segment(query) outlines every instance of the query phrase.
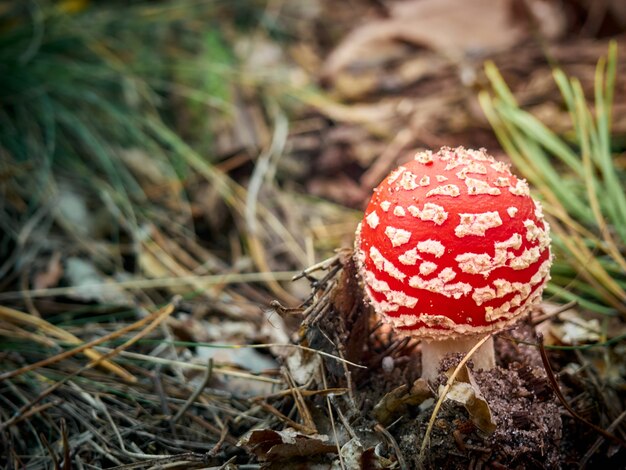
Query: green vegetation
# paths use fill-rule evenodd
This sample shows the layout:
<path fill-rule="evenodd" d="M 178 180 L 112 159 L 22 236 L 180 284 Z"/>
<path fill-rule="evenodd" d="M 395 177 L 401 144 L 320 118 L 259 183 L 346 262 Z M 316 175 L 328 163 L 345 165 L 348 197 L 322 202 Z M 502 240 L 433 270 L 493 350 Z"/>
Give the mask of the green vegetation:
<path fill-rule="evenodd" d="M 233 184 L 214 168 L 210 146 L 214 137 L 210 123 L 219 120 L 227 122 L 232 109 L 231 86 L 237 81 L 236 63 L 220 19 L 230 18 L 238 2 L 194 2 L 188 1 L 142 2 L 129 6 L 118 2 L 40 2 L 12 2 L 0 8 L 0 177 L 3 181 L 0 214 L 0 258 L 6 260 L 0 267 L 0 276 L 19 271 L 15 264 L 32 262 L 41 251 L 52 252 L 62 240 L 52 234 L 64 233 L 82 253 L 87 253 L 105 273 L 116 272 L 147 238 L 146 225 L 167 223 L 170 233 L 193 234 L 186 185 L 192 168 L 213 183 L 227 200 Z M 248 17 L 260 14 L 254 2 L 248 2 Z M 182 215 L 172 221 L 171 212 Z"/>
<path fill-rule="evenodd" d="M 577 300 L 581 306 L 601 313 L 626 315 L 626 191 L 626 171 L 615 162 L 611 140 L 611 116 L 616 76 L 617 46 L 611 42 L 607 58 L 600 59 L 596 67 L 595 82 L 595 101 L 592 107 L 587 104 L 580 81 L 557 69 L 553 73 L 571 120 L 572 132 L 560 137 L 528 112 L 521 109 L 493 63 L 488 63 L 485 69 L 494 93 L 482 92 L 480 102 L 501 144 L 520 172 L 536 188 L 551 226 L 555 258 L 549 291 L 564 300 Z"/>

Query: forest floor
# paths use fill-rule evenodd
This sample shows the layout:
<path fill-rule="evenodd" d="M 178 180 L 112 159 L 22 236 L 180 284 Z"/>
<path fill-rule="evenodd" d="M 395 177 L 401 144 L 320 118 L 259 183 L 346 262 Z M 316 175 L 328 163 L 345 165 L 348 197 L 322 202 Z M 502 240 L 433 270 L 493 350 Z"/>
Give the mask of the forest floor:
<path fill-rule="evenodd" d="M 626 168 L 626 12 L 619 2 L 602 1 L 603 9 L 573 0 L 563 2 L 464 0 L 348 1 L 268 1 L 263 18 L 283 26 L 279 40 L 260 27 L 244 36 L 225 28 L 240 61 L 240 75 L 256 76 L 254 86 L 243 80 L 232 85 L 229 118 L 209 121 L 211 166 L 189 157 L 191 169 L 184 179 L 165 175 L 146 149 L 128 149 L 122 156 L 149 204 L 147 221 L 137 225 L 83 197 L 71 178 L 59 185 L 58 210 L 63 216 L 20 219 L 19 214 L 42 201 L 26 201 L 7 189 L 10 217 L 21 222 L 0 276 L 0 467 L 9 469 L 270 468 L 356 469 L 471 468 L 622 468 L 626 463 L 626 322 L 618 304 L 604 314 L 547 293 L 543 303 L 516 328 L 495 335 L 498 368 L 488 372 L 474 371 L 454 356 L 434 386 L 420 379 L 420 341 L 394 334 L 364 302 L 351 255 L 355 230 L 372 190 L 389 171 L 421 150 L 444 146 L 488 149 L 497 158 L 509 161 L 481 108 L 477 93 L 490 87 L 483 64 L 494 62 L 520 105 L 558 134 L 568 134 L 572 127 L 551 70 L 556 66 L 579 79 L 586 96 L 593 98 L 597 63 L 615 39 L 619 48 L 612 128 L 620 168 Z M 467 383 L 476 394 L 464 401 L 440 400 L 439 393 L 455 369 L 458 383 Z M 177 111 L 170 124 L 183 139 L 196 114 L 175 97 L 168 98 Z"/>

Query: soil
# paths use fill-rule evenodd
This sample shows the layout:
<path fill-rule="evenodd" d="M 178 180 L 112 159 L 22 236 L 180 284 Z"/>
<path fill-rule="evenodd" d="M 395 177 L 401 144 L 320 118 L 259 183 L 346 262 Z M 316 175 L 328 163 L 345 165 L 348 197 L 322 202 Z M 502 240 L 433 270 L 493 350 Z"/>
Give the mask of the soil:
<path fill-rule="evenodd" d="M 479 430 L 464 405 L 445 399 L 436 417 L 424 455 L 420 457 L 420 448 L 437 399 L 436 389 L 447 381 L 445 371 L 454 369 L 461 357 L 449 356 L 442 364 L 438 383 L 427 386 L 419 378 L 420 360 L 419 341 L 398 337 L 384 326 L 363 302 L 351 259 L 346 256 L 345 265 L 331 296 L 331 307 L 313 321 L 304 321 L 300 339 L 312 347 L 367 366 L 368 370 L 358 369 L 332 359 L 325 359 L 325 387 L 345 387 L 350 392 L 333 397 L 333 415 L 344 417 L 338 424 L 347 443 L 349 435 L 365 443 L 372 430 L 385 431 L 376 445 L 360 454 L 360 468 L 388 468 L 384 462 L 394 462 L 402 468 L 464 469 L 468 468 L 525 469 L 594 468 L 597 464 L 618 468 L 626 459 L 626 452 L 603 443 L 601 451 L 585 456 L 599 436 L 569 415 L 555 393 L 542 360 L 536 330 L 528 320 L 496 337 L 497 368 L 488 371 L 473 371 L 470 360 L 469 366 L 474 382 L 487 403 L 496 427 L 490 434 Z M 586 393 L 584 381 L 568 379 L 565 372 L 561 378 L 569 381 L 569 386 L 560 386 L 567 400 L 576 403 L 575 397 Z M 566 357 L 547 353 L 556 367 L 561 368 Z M 325 404 L 319 398 L 315 405 L 321 408 Z"/>

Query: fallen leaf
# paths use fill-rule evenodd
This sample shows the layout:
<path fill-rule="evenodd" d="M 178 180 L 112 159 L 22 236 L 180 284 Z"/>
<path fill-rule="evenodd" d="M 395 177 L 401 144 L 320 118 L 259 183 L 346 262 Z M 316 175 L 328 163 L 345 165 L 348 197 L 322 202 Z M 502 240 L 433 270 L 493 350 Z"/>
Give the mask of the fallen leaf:
<path fill-rule="evenodd" d="M 254 430 L 247 434 L 239 441 L 238 445 L 245 448 L 256 455 L 261 461 L 267 461 L 288 460 L 295 457 L 302 457 L 337 452 L 337 448 L 336 444 L 330 442 L 328 436 L 324 435 L 305 435 L 298 432 L 291 428 L 287 428 L 281 431 L 276 431 L 267 429 L 261 430 Z"/>
<path fill-rule="evenodd" d="M 298 384 L 303 385 L 310 383 L 314 380 L 316 381 L 320 381 L 320 374 L 322 363 L 320 355 L 308 350 L 290 348 L 289 353 L 285 359 L 287 367 L 292 377 Z"/>
<path fill-rule="evenodd" d="M 87 302 L 91 301 L 95 301 L 106 304 L 123 305 L 131 305 L 133 304 L 127 292 L 102 274 L 89 260 L 76 257 L 70 257 L 65 262 L 65 277 L 70 285 L 72 286 L 68 296 L 72 298 Z"/>
<path fill-rule="evenodd" d="M 448 392 L 445 398 L 463 405 L 468 412 L 470 418 L 477 428 L 486 433 L 490 434 L 494 432 L 496 428 L 496 424 L 493 418 L 487 402 L 481 393 L 478 385 L 474 379 L 472 373 L 465 364 L 457 376 L 456 380 Z M 454 369 L 448 370 L 448 376 L 452 373 Z M 440 392 L 444 389 L 441 385 Z"/>
<path fill-rule="evenodd" d="M 490 52 L 509 48 L 523 39 L 526 34 L 525 27 L 513 21 L 512 12 L 513 0 L 502 0 L 495 2 L 491 0 L 416 0 L 395 3 L 390 8 L 390 17 L 382 20 L 370 22 L 352 31 L 329 56 L 324 65 L 323 74 L 326 79 L 334 80 L 342 69 L 357 66 L 361 58 L 371 58 L 372 51 L 381 50 L 385 52 L 384 57 L 389 55 L 388 49 L 401 47 L 404 42 L 438 51 L 448 57 L 461 58 L 465 55 Z"/>
<path fill-rule="evenodd" d="M 427 399 L 433 397 L 433 393 L 430 389 L 426 380 L 420 378 L 414 382 L 409 391 L 407 384 L 397 387 L 385 395 L 375 406 L 373 410 L 373 416 L 381 424 L 386 425 L 392 422 L 401 415 L 406 413 L 410 407 L 418 406 Z"/>
<path fill-rule="evenodd" d="M 346 468 L 363 468 L 362 461 L 363 455 L 365 450 L 361 442 L 358 438 L 353 438 L 341 447 L 340 453 L 343 459 L 343 463 Z"/>
<path fill-rule="evenodd" d="M 576 311 L 572 309 L 564 312 L 558 315 L 559 322 L 551 321 L 549 328 L 550 332 L 561 344 L 568 345 L 573 345 L 596 342 L 600 340 L 601 327 L 598 319 L 585 319 Z"/>

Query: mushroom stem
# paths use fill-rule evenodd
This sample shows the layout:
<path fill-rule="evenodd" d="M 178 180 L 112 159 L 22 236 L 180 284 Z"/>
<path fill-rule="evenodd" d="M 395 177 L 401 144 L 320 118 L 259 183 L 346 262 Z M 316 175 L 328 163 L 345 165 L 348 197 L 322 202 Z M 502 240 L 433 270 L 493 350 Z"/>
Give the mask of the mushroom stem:
<path fill-rule="evenodd" d="M 483 337 L 474 335 L 473 337 L 438 340 L 426 340 L 422 341 L 422 378 L 431 381 L 437 378 L 440 362 L 447 354 L 460 353 L 465 354 Z M 472 355 L 471 360 L 476 370 L 482 369 L 487 370 L 491 369 L 495 367 L 495 356 L 494 351 L 493 338 L 490 338 Z"/>

